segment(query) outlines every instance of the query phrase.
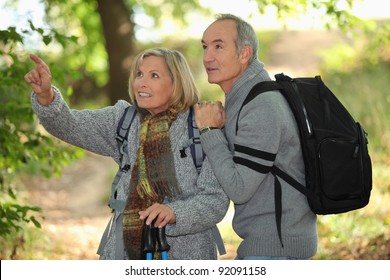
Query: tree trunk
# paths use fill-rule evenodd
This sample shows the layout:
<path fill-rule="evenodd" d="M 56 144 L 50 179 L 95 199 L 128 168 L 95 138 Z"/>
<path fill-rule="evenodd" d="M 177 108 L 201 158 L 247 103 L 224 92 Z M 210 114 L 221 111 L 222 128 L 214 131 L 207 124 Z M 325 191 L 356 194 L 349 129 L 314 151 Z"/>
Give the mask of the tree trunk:
<path fill-rule="evenodd" d="M 98 12 L 101 18 L 109 64 L 109 74 L 108 91 L 110 102 L 111 104 L 115 104 L 117 100 L 122 99 L 129 100 L 128 87 L 128 79 L 131 62 L 134 55 L 134 25 L 131 21 L 131 9 L 126 6 L 123 0 L 97 0 L 98 6 Z"/>

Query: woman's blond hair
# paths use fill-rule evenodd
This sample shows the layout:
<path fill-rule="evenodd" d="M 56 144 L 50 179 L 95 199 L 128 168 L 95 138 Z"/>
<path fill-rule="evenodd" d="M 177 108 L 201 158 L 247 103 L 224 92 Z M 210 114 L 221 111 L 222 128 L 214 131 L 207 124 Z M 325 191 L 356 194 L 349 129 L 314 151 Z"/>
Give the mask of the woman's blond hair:
<path fill-rule="evenodd" d="M 138 54 L 133 61 L 130 71 L 129 82 L 129 92 L 131 103 L 137 106 L 136 102 L 135 93 L 133 89 L 136 76 L 140 66 L 144 58 L 152 56 L 160 57 L 164 58 L 173 83 L 173 93 L 170 102 L 170 107 L 180 112 L 186 111 L 190 107 L 194 105 L 198 100 L 198 90 L 195 83 L 194 78 L 187 62 L 183 55 L 179 51 L 163 48 L 151 48 L 153 49 L 148 49 Z"/>

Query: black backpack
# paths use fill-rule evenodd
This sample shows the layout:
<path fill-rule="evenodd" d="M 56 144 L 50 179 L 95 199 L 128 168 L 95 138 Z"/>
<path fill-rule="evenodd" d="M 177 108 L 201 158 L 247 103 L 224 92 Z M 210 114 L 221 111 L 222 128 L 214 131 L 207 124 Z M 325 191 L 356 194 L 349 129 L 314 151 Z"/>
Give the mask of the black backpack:
<path fill-rule="evenodd" d="M 327 86 L 322 81 L 320 76 L 299 78 L 290 78 L 282 73 L 275 75 L 276 81 L 265 81 L 254 86 L 243 103 L 240 109 L 258 95 L 266 91 L 279 90 L 287 100 L 298 124 L 300 139 L 305 167 L 306 187 L 274 165 L 271 170 L 275 177 L 275 198 L 276 216 L 279 236 L 281 240 L 280 230 L 281 212 L 281 188 L 277 176 L 299 191 L 307 196 L 308 202 L 311 209 L 315 214 L 338 214 L 365 207 L 368 204 L 372 187 L 372 170 L 371 161 L 368 151 L 368 145 L 367 134 L 359 123 L 355 121 L 348 111 Z"/>

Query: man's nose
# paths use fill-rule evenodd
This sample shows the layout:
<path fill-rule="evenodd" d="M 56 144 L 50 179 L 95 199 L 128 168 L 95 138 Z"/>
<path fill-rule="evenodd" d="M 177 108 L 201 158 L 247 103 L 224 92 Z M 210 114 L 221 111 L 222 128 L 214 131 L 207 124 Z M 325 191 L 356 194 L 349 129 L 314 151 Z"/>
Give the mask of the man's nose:
<path fill-rule="evenodd" d="M 212 52 L 213 51 L 208 50 L 204 50 L 203 59 L 204 62 L 210 62 L 214 60 L 214 56 Z"/>

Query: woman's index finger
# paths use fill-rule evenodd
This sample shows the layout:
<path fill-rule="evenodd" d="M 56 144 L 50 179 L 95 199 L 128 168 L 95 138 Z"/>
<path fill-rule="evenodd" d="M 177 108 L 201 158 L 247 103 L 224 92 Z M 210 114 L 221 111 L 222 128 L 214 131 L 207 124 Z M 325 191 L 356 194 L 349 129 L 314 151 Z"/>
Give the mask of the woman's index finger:
<path fill-rule="evenodd" d="M 46 65 L 42 59 L 41 59 L 37 56 L 33 54 L 30 54 L 30 57 L 33 62 L 38 66 L 44 66 L 42 65 L 46 66 Z"/>

